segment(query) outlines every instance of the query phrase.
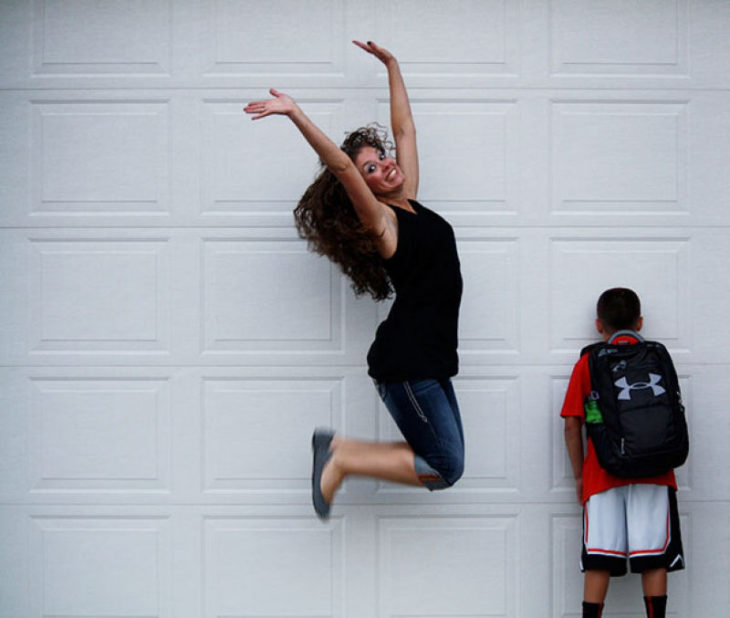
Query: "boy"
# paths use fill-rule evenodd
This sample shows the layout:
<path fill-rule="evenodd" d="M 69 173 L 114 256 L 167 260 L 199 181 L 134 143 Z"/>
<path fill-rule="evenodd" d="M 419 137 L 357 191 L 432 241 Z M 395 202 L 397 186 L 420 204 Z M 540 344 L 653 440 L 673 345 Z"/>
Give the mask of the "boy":
<path fill-rule="evenodd" d="M 584 460 L 582 425 L 585 421 L 584 403 L 592 391 L 588 359 L 590 354 L 584 353 L 576 364 L 572 373 L 561 414 L 565 421 L 565 441 L 575 480 L 578 502 L 584 506 L 584 527 L 581 570 L 585 573 L 583 611 L 583 618 L 600 618 L 611 576 L 621 576 L 627 573 L 627 556 L 632 572 L 640 572 L 647 616 L 651 618 L 665 618 L 667 598 L 667 572 L 685 568 L 684 564 L 676 497 L 676 482 L 673 470 L 650 478 L 620 478 L 609 473 L 600 466 L 592 441 L 588 439 L 587 452 Z M 624 330 L 639 332 L 643 322 L 638 295 L 626 288 L 614 288 L 603 292 L 597 303 L 596 329 L 605 342 L 615 333 Z M 638 340 L 629 334 L 621 334 L 612 343 L 635 344 Z"/>

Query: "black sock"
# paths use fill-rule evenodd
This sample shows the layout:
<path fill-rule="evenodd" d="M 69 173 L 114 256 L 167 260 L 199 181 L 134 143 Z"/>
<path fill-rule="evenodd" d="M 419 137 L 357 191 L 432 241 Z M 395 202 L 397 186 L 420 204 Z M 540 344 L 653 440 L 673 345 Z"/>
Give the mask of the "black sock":
<path fill-rule="evenodd" d="M 665 618 L 667 601 L 667 594 L 662 596 L 645 596 L 644 600 L 646 612 L 648 618 Z"/>
<path fill-rule="evenodd" d="M 603 603 L 591 603 L 584 601 L 582 605 L 583 610 L 582 617 L 585 618 L 601 618 L 603 606 Z"/>

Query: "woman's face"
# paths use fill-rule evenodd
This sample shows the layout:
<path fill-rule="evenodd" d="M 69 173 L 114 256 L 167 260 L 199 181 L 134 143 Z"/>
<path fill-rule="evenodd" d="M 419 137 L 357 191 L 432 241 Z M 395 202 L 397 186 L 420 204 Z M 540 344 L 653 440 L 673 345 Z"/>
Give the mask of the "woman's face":
<path fill-rule="evenodd" d="M 371 190 L 376 196 L 389 195 L 401 188 L 404 182 L 405 177 L 393 158 L 389 157 L 383 152 L 371 146 L 364 146 L 357 154 L 354 159 L 354 163 Z"/>

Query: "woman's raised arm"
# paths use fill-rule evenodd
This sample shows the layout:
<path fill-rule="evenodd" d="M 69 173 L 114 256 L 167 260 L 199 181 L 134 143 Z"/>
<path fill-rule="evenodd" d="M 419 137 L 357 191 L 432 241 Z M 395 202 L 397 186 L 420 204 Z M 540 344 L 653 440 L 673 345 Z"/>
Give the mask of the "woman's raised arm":
<path fill-rule="evenodd" d="M 379 235 L 387 235 L 391 226 L 387 225 L 385 207 L 379 202 L 366 183 L 348 155 L 337 146 L 299 107 L 291 97 L 272 88 L 269 93 L 275 98 L 266 100 L 249 102 L 244 109 L 245 113 L 252 114 L 252 121 L 275 114 L 288 116 L 331 172 L 340 180 L 352 202 L 359 219 L 364 226 Z"/>
<path fill-rule="evenodd" d="M 391 126 L 396 145 L 396 159 L 406 178 L 405 187 L 407 196 L 416 200 L 419 180 L 419 168 L 415 124 L 413 119 L 406 87 L 397 61 L 392 53 L 370 41 L 363 43 L 359 41 L 352 42 L 365 51 L 373 55 L 385 65 L 388 73 L 390 100 L 390 118 Z"/>

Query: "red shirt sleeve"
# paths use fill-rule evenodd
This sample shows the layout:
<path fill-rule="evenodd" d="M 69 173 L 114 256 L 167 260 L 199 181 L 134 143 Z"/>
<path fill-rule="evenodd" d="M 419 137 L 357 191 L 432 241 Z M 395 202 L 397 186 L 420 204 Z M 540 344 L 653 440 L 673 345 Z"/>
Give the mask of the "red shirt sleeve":
<path fill-rule="evenodd" d="M 588 361 L 588 354 L 584 354 L 575 365 L 571 376 L 561 412 L 561 417 L 577 416 L 584 420 L 585 417 L 584 404 L 585 399 L 591 390 L 591 384 Z"/>

